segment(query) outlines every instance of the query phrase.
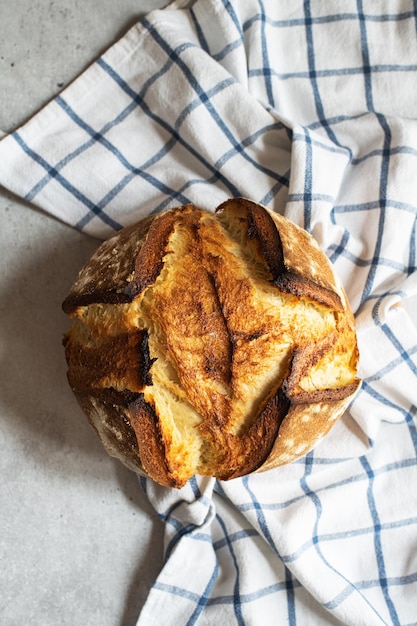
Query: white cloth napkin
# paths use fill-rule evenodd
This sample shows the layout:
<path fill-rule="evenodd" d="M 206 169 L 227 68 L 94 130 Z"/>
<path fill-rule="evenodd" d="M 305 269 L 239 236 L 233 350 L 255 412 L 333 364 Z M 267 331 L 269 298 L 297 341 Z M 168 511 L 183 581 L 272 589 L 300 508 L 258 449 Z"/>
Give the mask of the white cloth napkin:
<path fill-rule="evenodd" d="M 333 262 L 345 286 L 357 319 L 363 387 L 348 412 L 313 452 L 291 466 L 225 483 L 197 477 L 180 491 L 161 488 L 148 479 L 139 482 L 166 525 L 165 564 L 139 617 L 139 625 L 226 624 L 347 624 L 352 625 L 417 624 L 417 331 L 400 303 L 417 292 L 416 251 L 417 181 L 417 46 L 415 6 L 411 1 L 354 1 L 198 0 L 178 3 L 149 14 L 28 123 L 0 141 L 0 183 L 22 197 L 77 228 L 101 238 L 151 212 L 189 202 L 211 209 L 230 196 L 245 196 L 269 206 L 310 231 Z"/>

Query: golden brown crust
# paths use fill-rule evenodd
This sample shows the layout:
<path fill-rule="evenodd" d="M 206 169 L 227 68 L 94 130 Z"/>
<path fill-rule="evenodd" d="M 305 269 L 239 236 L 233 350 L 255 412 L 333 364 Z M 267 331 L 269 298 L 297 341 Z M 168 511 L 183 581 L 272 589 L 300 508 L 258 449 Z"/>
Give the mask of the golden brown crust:
<path fill-rule="evenodd" d="M 338 310 L 343 310 L 343 305 L 339 296 L 334 274 L 330 264 L 325 262 L 323 254 L 307 232 L 302 230 L 281 216 L 267 211 L 262 206 L 244 198 L 238 198 L 221 204 L 217 211 L 240 212 L 245 209 L 248 217 L 248 239 L 258 239 L 260 249 L 266 261 L 273 280 L 280 290 L 301 297 L 306 296 Z"/>
<path fill-rule="evenodd" d="M 292 462 L 308 453 L 326 435 L 345 411 L 353 396 L 332 402 L 321 401 L 309 404 L 291 404 L 287 414 L 282 423 L 273 447 L 268 457 L 258 471 L 266 471 Z M 357 384 L 354 393 L 358 389 Z"/>
<path fill-rule="evenodd" d="M 265 407 L 259 413 L 256 419 L 244 434 L 240 436 L 227 433 L 218 433 L 217 442 L 221 442 L 222 453 L 220 456 L 221 462 L 218 461 L 216 475 L 220 480 L 227 480 L 249 474 L 261 468 L 270 455 L 277 437 L 281 424 L 288 412 L 290 402 L 282 390 L 278 390 L 274 396 L 270 398 Z"/>
<path fill-rule="evenodd" d="M 63 306 L 75 321 L 64 339 L 70 384 L 78 400 L 110 454 L 126 460 L 127 465 L 166 486 L 180 487 L 195 473 L 213 475 L 223 480 L 278 466 L 305 454 L 331 427 L 347 406 L 360 385 L 356 377 L 358 354 L 353 316 L 342 288 L 330 264 L 310 235 L 279 215 L 243 198 L 224 202 L 213 214 L 189 205 L 147 219 L 124 230 L 102 245 L 80 274 Z"/>

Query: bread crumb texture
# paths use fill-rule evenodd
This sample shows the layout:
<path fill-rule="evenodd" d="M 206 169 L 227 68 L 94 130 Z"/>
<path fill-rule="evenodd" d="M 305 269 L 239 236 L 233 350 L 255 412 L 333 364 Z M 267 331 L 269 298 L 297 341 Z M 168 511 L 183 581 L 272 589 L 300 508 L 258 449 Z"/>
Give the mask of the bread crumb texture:
<path fill-rule="evenodd" d="M 108 452 L 133 470 L 150 476 L 159 484 L 180 488 L 195 474 L 210 475 L 226 480 L 257 471 L 264 471 L 292 461 L 307 453 L 328 431 L 343 413 L 361 382 L 356 378 L 358 353 L 353 316 L 343 290 L 327 258 L 310 235 L 283 217 L 247 199 L 234 199 L 226 202 L 212 213 L 187 204 L 125 229 L 103 244 L 81 272 L 63 306 L 74 321 L 64 339 L 70 386 Z"/>

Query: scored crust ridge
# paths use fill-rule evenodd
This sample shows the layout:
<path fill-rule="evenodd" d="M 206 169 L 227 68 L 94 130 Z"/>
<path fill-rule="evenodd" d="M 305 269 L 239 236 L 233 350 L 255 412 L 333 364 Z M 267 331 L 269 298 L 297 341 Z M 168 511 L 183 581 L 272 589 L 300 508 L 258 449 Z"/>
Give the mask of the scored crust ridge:
<path fill-rule="evenodd" d="M 244 197 L 226 201 L 212 213 L 188 204 L 145 219 L 126 228 L 102 244 L 80 273 L 62 307 L 73 321 L 64 338 L 69 383 L 79 403 L 109 453 L 135 471 L 151 477 L 160 484 L 180 488 L 195 474 L 209 475 L 224 480 L 274 468 L 303 456 L 327 433 L 344 411 L 361 384 L 357 377 L 358 352 L 353 315 L 343 289 L 329 261 L 312 237 L 287 219 Z"/>

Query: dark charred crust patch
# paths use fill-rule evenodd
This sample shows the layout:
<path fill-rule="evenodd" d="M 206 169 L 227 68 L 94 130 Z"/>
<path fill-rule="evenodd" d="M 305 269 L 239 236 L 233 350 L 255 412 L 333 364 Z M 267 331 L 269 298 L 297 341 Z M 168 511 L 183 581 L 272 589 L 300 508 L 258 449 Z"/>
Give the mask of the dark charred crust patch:
<path fill-rule="evenodd" d="M 233 445 L 240 447 L 240 454 L 236 455 L 240 462 L 237 467 L 230 467 L 221 471 L 216 477 L 222 480 L 228 480 L 242 476 L 255 471 L 263 464 L 268 457 L 274 444 L 276 438 L 281 424 L 287 414 L 290 407 L 290 401 L 280 388 L 269 400 L 252 425 L 245 434 L 240 437 L 234 437 L 234 441 Z"/>
<path fill-rule="evenodd" d="M 160 484 L 169 487 L 179 488 L 184 485 L 178 483 L 170 471 L 166 459 L 167 457 L 163 438 L 158 417 L 153 406 L 145 401 L 143 394 L 140 394 L 136 400 L 129 405 L 129 413 L 131 417 L 131 423 L 136 434 L 141 464 L 147 473 L 151 476 Z"/>
<path fill-rule="evenodd" d="M 143 330 L 140 343 L 140 348 L 138 352 L 139 366 L 139 371 L 141 375 L 141 379 L 142 387 L 148 386 L 153 384 L 152 379 L 150 372 L 152 365 L 156 360 L 156 358 L 151 358 L 150 355 L 148 340 L 149 340 L 148 330 Z"/>
<path fill-rule="evenodd" d="M 280 275 L 284 268 L 284 259 L 281 239 L 277 228 L 271 217 L 263 207 L 255 205 L 249 202 L 244 202 L 248 209 L 248 235 L 249 239 L 258 239 L 261 250 L 273 279 Z"/>
<path fill-rule="evenodd" d="M 326 403 L 339 401 L 352 396 L 357 390 L 360 385 L 360 381 L 357 379 L 354 383 L 337 388 L 320 389 L 310 392 L 297 392 L 290 395 L 290 400 L 293 405 Z"/>
<path fill-rule="evenodd" d="M 134 278 L 130 287 L 130 292 L 133 298 L 141 293 L 145 288 L 154 283 L 162 269 L 164 256 L 165 256 L 170 236 L 173 232 L 182 214 L 189 212 L 193 209 L 193 205 L 187 205 L 176 210 L 167 212 L 162 214 L 156 218 L 150 227 L 147 237 L 136 259 Z"/>
<path fill-rule="evenodd" d="M 115 406 L 119 406 L 126 407 L 133 402 L 139 397 L 139 392 L 133 392 L 128 389 L 121 390 L 117 390 L 112 387 L 104 389 L 95 389 L 93 395 L 98 398 L 106 404 L 110 404 Z M 125 416 L 125 420 L 128 421 L 126 417 Z"/>
<path fill-rule="evenodd" d="M 232 205 L 228 202 L 223 203 L 216 212 L 224 212 L 236 210 L 236 205 L 240 207 L 247 223 L 247 237 L 249 242 L 256 242 L 260 252 L 264 258 L 273 280 L 285 269 L 284 264 L 284 257 L 282 244 L 279 232 L 272 218 L 265 208 L 253 202 L 243 198 L 236 198 Z"/>
<path fill-rule="evenodd" d="M 337 311 L 343 311 L 343 306 L 339 297 L 335 292 L 320 286 L 307 278 L 288 271 L 285 271 L 274 279 L 274 283 L 282 292 L 291 294 L 300 297 L 308 297 L 320 303 Z"/>
<path fill-rule="evenodd" d="M 132 300 L 128 295 L 121 292 L 111 291 L 102 291 L 99 296 L 94 286 L 92 286 L 91 290 L 86 290 L 82 297 L 73 296 L 73 298 L 69 296 L 63 303 L 62 308 L 66 314 L 70 315 L 74 312 L 76 308 L 83 306 L 100 303 L 107 304 L 121 304 L 130 302 Z"/>

